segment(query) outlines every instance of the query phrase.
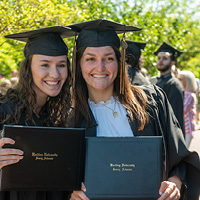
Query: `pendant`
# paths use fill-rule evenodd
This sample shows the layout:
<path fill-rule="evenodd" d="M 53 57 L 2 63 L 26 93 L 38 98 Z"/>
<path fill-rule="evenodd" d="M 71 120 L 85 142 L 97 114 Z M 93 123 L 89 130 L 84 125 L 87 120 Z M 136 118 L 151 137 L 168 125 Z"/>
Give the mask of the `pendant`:
<path fill-rule="evenodd" d="M 113 114 L 114 118 L 118 117 L 118 113 L 117 112 L 113 112 Z"/>

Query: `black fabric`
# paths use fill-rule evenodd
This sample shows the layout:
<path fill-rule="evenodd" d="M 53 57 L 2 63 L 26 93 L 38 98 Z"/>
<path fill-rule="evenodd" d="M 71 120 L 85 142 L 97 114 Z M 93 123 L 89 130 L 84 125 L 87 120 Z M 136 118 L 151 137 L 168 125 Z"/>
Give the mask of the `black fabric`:
<path fill-rule="evenodd" d="M 128 26 L 108 20 L 102 19 L 96 19 L 98 20 L 93 20 L 76 24 L 74 24 L 67 27 L 73 28 L 71 29 L 76 32 L 80 34 L 79 35 L 77 39 L 76 46 L 77 44 L 77 49 L 81 47 L 94 47 L 109 46 L 113 46 L 119 48 L 120 46 L 120 40 L 117 34 L 132 31 L 138 31 L 142 29 L 137 27 L 132 26 Z"/>
<path fill-rule="evenodd" d="M 147 85 L 151 84 L 149 80 L 143 76 L 143 74 L 138 70 L 130 66 L 128 66 L 127 69 L 129 77 L 130 83 L 133 85 L 139 85 L 137 86 L 142 85 Z"/>
<path fill-rule="evenodd" d="M 163 90 L 153 84 L 148 86 L 140 86 L 140 88 L 144 90 L 147 95 L 151 97 L 148 103 L 151 109 L 147 111 L 150 113 L 150 122 L 143 131 L 138 131 L 138 126 L 136 120 L 132 121 L 129 120 L 134 136 L 145 136 L 164 135 L 164 140 L 163 142 L 166 149 L 166 177 L 176 174 L 180 177 L 183 182 L 186 182 L 188 188 L 187 191 L 187 200 L 199 200 L 197 198 L 200 194 L 200 163 L 198 154 L 195 152 L 190 152 L 185 145 L 184 138 L 178 122 L 168 101 L 166 95 Z M 86 136 L 92 137 L 91 136 L 96 137 L 96 123 L 91 111 L 91 126 L 86 131 Z M 80 127 L 85 127 L 85 121 L 83 121 Z M 184 176 L 186 172 L 186 177 Z"/>
<path fill-rule="evenodd" d="M 172 77 L 171 73 L 167 73 L 159 78 L 156 84 L 158 86 L 163 89 L 166 94 L 169 101 L 173 109 L 175 115 L 181 127 L 183 133 L 185 136 L 185 132 L 184 115 L 184 89 L 181 83 L 177 78 L 173 77 Z"/>
<path fill-rule="evenodd" d="M 176 49 L 170 45 L 164 42 L 159 48 L 155 53 L 154 51 L 154 55 L 158 55 L 159 52 L 167 52 L 171 53 L 173 57 L 177 58 L 178 57 L 182 54 L 182 52 Z"/>
<path fill-rule="evenodd" d="M 0 122 L 1 122 L 5 119 L 10 115 L 14 115 L 15 111 L 15 109 L 17 102 L 12 101 L 4 104 L 0 104 Z M 25 122 L 26 116 L 26 112 L 23 112 L 20 118 L 18 125 L 26 125 Z M 43 126 L 43 122 L 38 118 L 37 118 L 35 114 L 33 112 L 33 119 L 35 122 L 37 126 Z M 11 118 L 9 118 L 5 124 L 15 124 L 15 122 L 12 116 Z M 29 121 L 28 124 L 30 126 L 34 126 L 35 124 L 31 121 Z M 0 130 L 4 129 L 3 128 L 3 123 L 0 123 Z"/>
<path fill-rule="evenodd" d="M 110 20 L 102 19 L 95 19 L 97 20 L 93 20 L 84 22 L 71 25 L 67 26 L 73 29 L 72 30 L 78 33 L 79 33 L 84 29 L 88 28 L 89 29 L 105 29 L 110 28 L 114 30 L 118 34 L 126 32 L 134 31 L 138 31 L 142 29 L 134 26 L 129 26 L 115 22 Z"/>
<path fill-rule="evenodd" d="M 111 29 L 110 30 L 98 29 L 84 29 L 79 35 L 78 39 L 77 40 L 77 48 L 84 47 L 94 47 L 109 46 L 113 46 L 119 48 L 120 46 L 120 40 L 115 31 Z"/>
<path fill-rule="evenodd" d="M 133 55 L 135 55 L 133 56 L 137 59 L 135 60 L 139 60 L 139 59 L 141 55 L 141 49 L 144 49 L 146 45 L 146 43 L 137 42 L 128 40 L 126 40 L 126 42 L 128 45 L 128 46 L 126 50 L 126 54 L 130 54 L 129 53 Z"/>
<path fill-rule="evenodd" d="M 51 27 L 41 28 L 39 29 L 18 33 L 7 35 L 6 34 L 5 38 L 10 39 L 18 40 L 20 41 L 27 42 L 29 38 L 35 37 L 41 34 L 51 33 L 55 33 L 59 34 L 62 38 L 65 38 L 70 37 L 75 35 L 75 32 L 70 29 L 69 27 L 63 26 L 53 26 Z"/>
<path fill-rule="evenodd" d="M 50 27 L 28 31 L 20 33 L 8 35 L 4 37 L 8 39 L 13 39 L 26 42 L 26 45 L 24 49 L 24 53 L 25 57 L 35 54 L 51 56 L 56 56 L 67 55 L 68 53 L 68 48 L 62 38 L 67 37 L 73 36 L 75 34 L 69 27 L 55 26 L 54 27 Z"/>
<path fill-rule="evenodd" d="M 57 56 L 66 55 L 68 54 L 68 50 L 67 46 L 62 39 L 59 34 L 55 33 L 45 33 L 47 34 L 42 34 L 38 36 L 31 38 L 29 38 L 26 44 L 24 49 L 24 53 L 25 57 L 36 54 L 42 55 L 53 56 Z"/>
<path fill-rule="evenodd" d="M 68 192 L 46 191 L 5 191 L 6 192 L 0 191 L 0 200 L 66 200 L 68 195 Z M 11 103 L 4 104 L 0 104 L 0 122 L 6 118 L 9 114 L 13 114 L 14 109 L 16 104 L 15 102 L 9 102 Z M 37 126 L 42 126 L 43 124 L 44 123 L 33 114 L 34 121 L 35 121 Z M 20 119 L 19 125 L 26 125 L 25 122 L 26 115 L 23 113 Z M 9 124 L 15 122 L 13 121 L 15 120 L 11 119 L 4 124 Z M 0 124 L 0 130 L 2 130 L 3 124 Z M 31 122 L 27 125 L 33 125 Z M 52 174 L 48 175 L 51 176 L 51 175 Z"/>

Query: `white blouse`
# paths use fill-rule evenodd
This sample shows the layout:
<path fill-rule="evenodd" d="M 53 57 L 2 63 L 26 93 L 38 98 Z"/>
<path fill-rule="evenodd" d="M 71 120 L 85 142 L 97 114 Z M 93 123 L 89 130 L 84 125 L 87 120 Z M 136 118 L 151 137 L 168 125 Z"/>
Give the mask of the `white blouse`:
<path fill-rule="evenodd" d="M 112 96 L 108 101 L 104 102 L 102 101 L 96 104 L 92 101 L 88 100 L 89 105 L 91 109 L 95 119 L 98 125 L 97 128 L 97 137 L 132 137 L 134 136 L 129 123 L 127 116 L 127 112 L 126 110 L 119 101 L 117 97 Z M 115 118 L 113 112 L 117 112 L 117 118 L 115 115 Z"/>

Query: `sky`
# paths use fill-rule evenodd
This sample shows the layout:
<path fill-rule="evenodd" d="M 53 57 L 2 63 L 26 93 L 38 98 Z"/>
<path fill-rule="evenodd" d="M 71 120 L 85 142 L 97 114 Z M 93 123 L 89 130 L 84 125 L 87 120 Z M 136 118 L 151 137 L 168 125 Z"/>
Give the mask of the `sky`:
<path fill-rule="evenodd" d="M 197 8 L 198 7 L 199 7 L 199 11 L 194 14 L 193 17 L 195 19 L 200 19 L 200 0 L 186 0 L 188 3 L 188 12 L 192 11 L 192 10 Z M 156 1 L 154 1 L 154 5 L 156 8 L 157 2 L 158 1 L 160 1 L 158 2 L 162 5 L 166 5 L 165 4 L 167 0 L 162 0 L 164 1 L 160 0 L 158 0 Z M 129 2 L 130 8 L 132 5 L 133 7 L 136 1 L 137 3 L 137 0 L 127 0 Z M 115 2 L 118 0 L 112 0 Z M 147 7 L 148 9 L 148 4 Z M 191 3 L 192 2 L 194 3 Z"/>

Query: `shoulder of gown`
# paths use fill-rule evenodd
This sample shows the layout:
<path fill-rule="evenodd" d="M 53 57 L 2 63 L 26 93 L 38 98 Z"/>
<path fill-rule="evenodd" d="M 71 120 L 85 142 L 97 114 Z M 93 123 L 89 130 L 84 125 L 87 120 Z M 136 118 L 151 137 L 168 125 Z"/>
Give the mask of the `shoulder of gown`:
<path fill-rule="evenodd" d="M 154 108 L 157 118 L 156 117 L 157 122 L 155 123 L 159 123 L 160 129 L 163 133 L 165 143 L 167 152 L 167 167 L 168 173 L 180 164 L 184 162 L 187 165 L 186 182 L 188 188 L 187 195 L 187 199 L 192 199 L 197 200 L 200 193 L 200 163 L 199 156 L 197 152 L 190 152 L 185 145 L 185 141 L 179 124 L 170 105 L 165 93 L 162 89 L 155 85 L 150 85 L 148 86 L 142 86 L 140 87 L 146 94 L 152 98 L 150 105 L 155 101 Z"/>

